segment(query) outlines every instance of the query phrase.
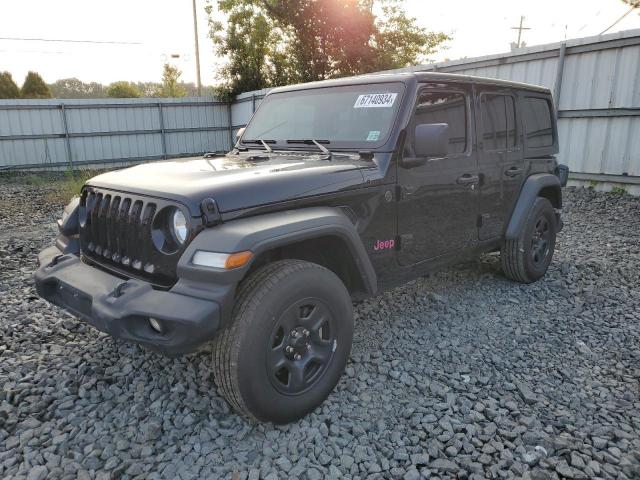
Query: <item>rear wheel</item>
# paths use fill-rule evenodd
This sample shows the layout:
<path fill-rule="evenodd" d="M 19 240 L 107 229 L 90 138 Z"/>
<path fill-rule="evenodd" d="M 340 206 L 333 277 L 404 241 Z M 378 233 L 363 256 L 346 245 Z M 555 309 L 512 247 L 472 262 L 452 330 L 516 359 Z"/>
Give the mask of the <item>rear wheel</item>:
<path fill-rule="evenodd" d="M 501 251 L 501 258 L 502 268 L 506 276 L 511 279 L 523 283 L 532 283 L 544 276 L 552 260 L 555 247 L 557 226 L 555 212 L 548 199 L 538 197 L 530 211 L 518 238 L 504 241 Z"/>
<path fill-rule="evenodd" d="M 343 283 L 334 273 L 319 265 L 299 260 L 283 260 L 268 265 L 251 274 L 240 287 L 231 325 L 219 335 L 215 342 L 213 355 L 214 375 L 220 391 L 237 412 L 252 419 L 285 423 L 298 419 L 322 403 L 336 385 L 344 369 L 350 352 L 353 333 L 353 316 L 350 296 Z"/>

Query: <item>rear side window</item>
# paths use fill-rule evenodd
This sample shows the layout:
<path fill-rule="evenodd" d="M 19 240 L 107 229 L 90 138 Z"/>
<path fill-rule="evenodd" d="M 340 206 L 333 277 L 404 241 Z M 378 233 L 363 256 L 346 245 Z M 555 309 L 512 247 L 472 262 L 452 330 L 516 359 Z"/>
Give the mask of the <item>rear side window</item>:
<path fill-rule="evenodd" d="M 453 92 L 441 92 L 429 91 L 424 92 L 420 95 L 415 114 L 414 125 L 440 123 L 445 123 L 449 125 L 449 134 L 450 138 L 449 143 L 448 155 L 463 154 L 467 148 L 467 111 L 465 95 L 461 93 Z"/>
<path fill-rule="evenodd" d="M 533 148 L 548 147 L 553 145 L 553 132 L 551 106 L 549 102 L 545 99 L 536 97 L 524 97 L 522 104 L 523 116 L 528 147 Z"/>
<path fill-rule="evenodd" d="M 509 95 L 495 94 L 482 94 L 481 99 L 482 131 L 482 138 L 485 151 L 497 151 L 511 149 L 517 147 L 517 135 L 515 111 L 515 102 L 513 97 Z"/>

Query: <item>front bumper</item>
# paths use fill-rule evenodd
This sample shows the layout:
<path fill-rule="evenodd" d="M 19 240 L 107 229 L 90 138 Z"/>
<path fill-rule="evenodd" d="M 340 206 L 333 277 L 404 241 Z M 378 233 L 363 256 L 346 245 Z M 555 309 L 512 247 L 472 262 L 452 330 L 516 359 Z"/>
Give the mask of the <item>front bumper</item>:
<path fill-rule="evenodd" d="M 219 301 L 211 295 L 211 290 L 198 285 L 177 283 L 170 291 L 155 290 L 150 283 L 132 279 L 125 280 L 82 262 L 74 253 L 61 254 L 59 247 L 53 246 L 41 252 L 38 257 L 39 267 L 34 275 L 37 292 L 43 298 L 63 308 L 101 331 L 124 340 L 137 343 L 168 356 L 175 356 L 192 352 L 215 336 L 221 323 L 221 303 L 233 292 L 218 288 Z M 162 334 L 150 327 L 149 318 L 154 318 L 162 324 Z"/>

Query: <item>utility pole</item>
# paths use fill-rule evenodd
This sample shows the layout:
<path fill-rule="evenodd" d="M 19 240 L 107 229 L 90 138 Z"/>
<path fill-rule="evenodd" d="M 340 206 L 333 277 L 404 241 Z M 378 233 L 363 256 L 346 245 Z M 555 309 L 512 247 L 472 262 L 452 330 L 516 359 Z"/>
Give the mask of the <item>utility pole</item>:
<path fill-rule="evenodd" d="M 195 43 L 195 50 L 196 70 L 197 78 L 196 76 L 197 84 L 197 88 L 198 96 L 201 96 L 202 94 L 201 75 L 200 64 L 199 41 L 198 34 L 197 15 L 196 0 L 192 0 L 193 10 L 194 29 Z"/>
<path fill-rule="evenodd" d="M 522 36 L 522 31 L 525 30 L 530 30 L 531 28 L 523 26 L 524 18 L 524 16 L 520 16 L 520 23 L 518 27 L 511 27 L 511 29 L 516 30 L 518 30 L 518 37 L 517 41 L 516 48 L 521 48 L 522 44 L 521 40 Z"/>

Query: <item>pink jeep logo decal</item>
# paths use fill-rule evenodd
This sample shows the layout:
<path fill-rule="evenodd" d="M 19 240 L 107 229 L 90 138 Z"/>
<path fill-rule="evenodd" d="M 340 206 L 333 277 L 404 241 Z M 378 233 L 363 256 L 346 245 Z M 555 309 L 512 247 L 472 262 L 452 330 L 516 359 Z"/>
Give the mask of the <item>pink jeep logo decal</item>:
<path fill-rule="evenodd" d="M 395 241 L 396 240 L 393 239 L 389 240 L 378 240 L 374 246 L 374 251 L 378 251 L 387 250 L 393 249 L 395 246 Z"/>

